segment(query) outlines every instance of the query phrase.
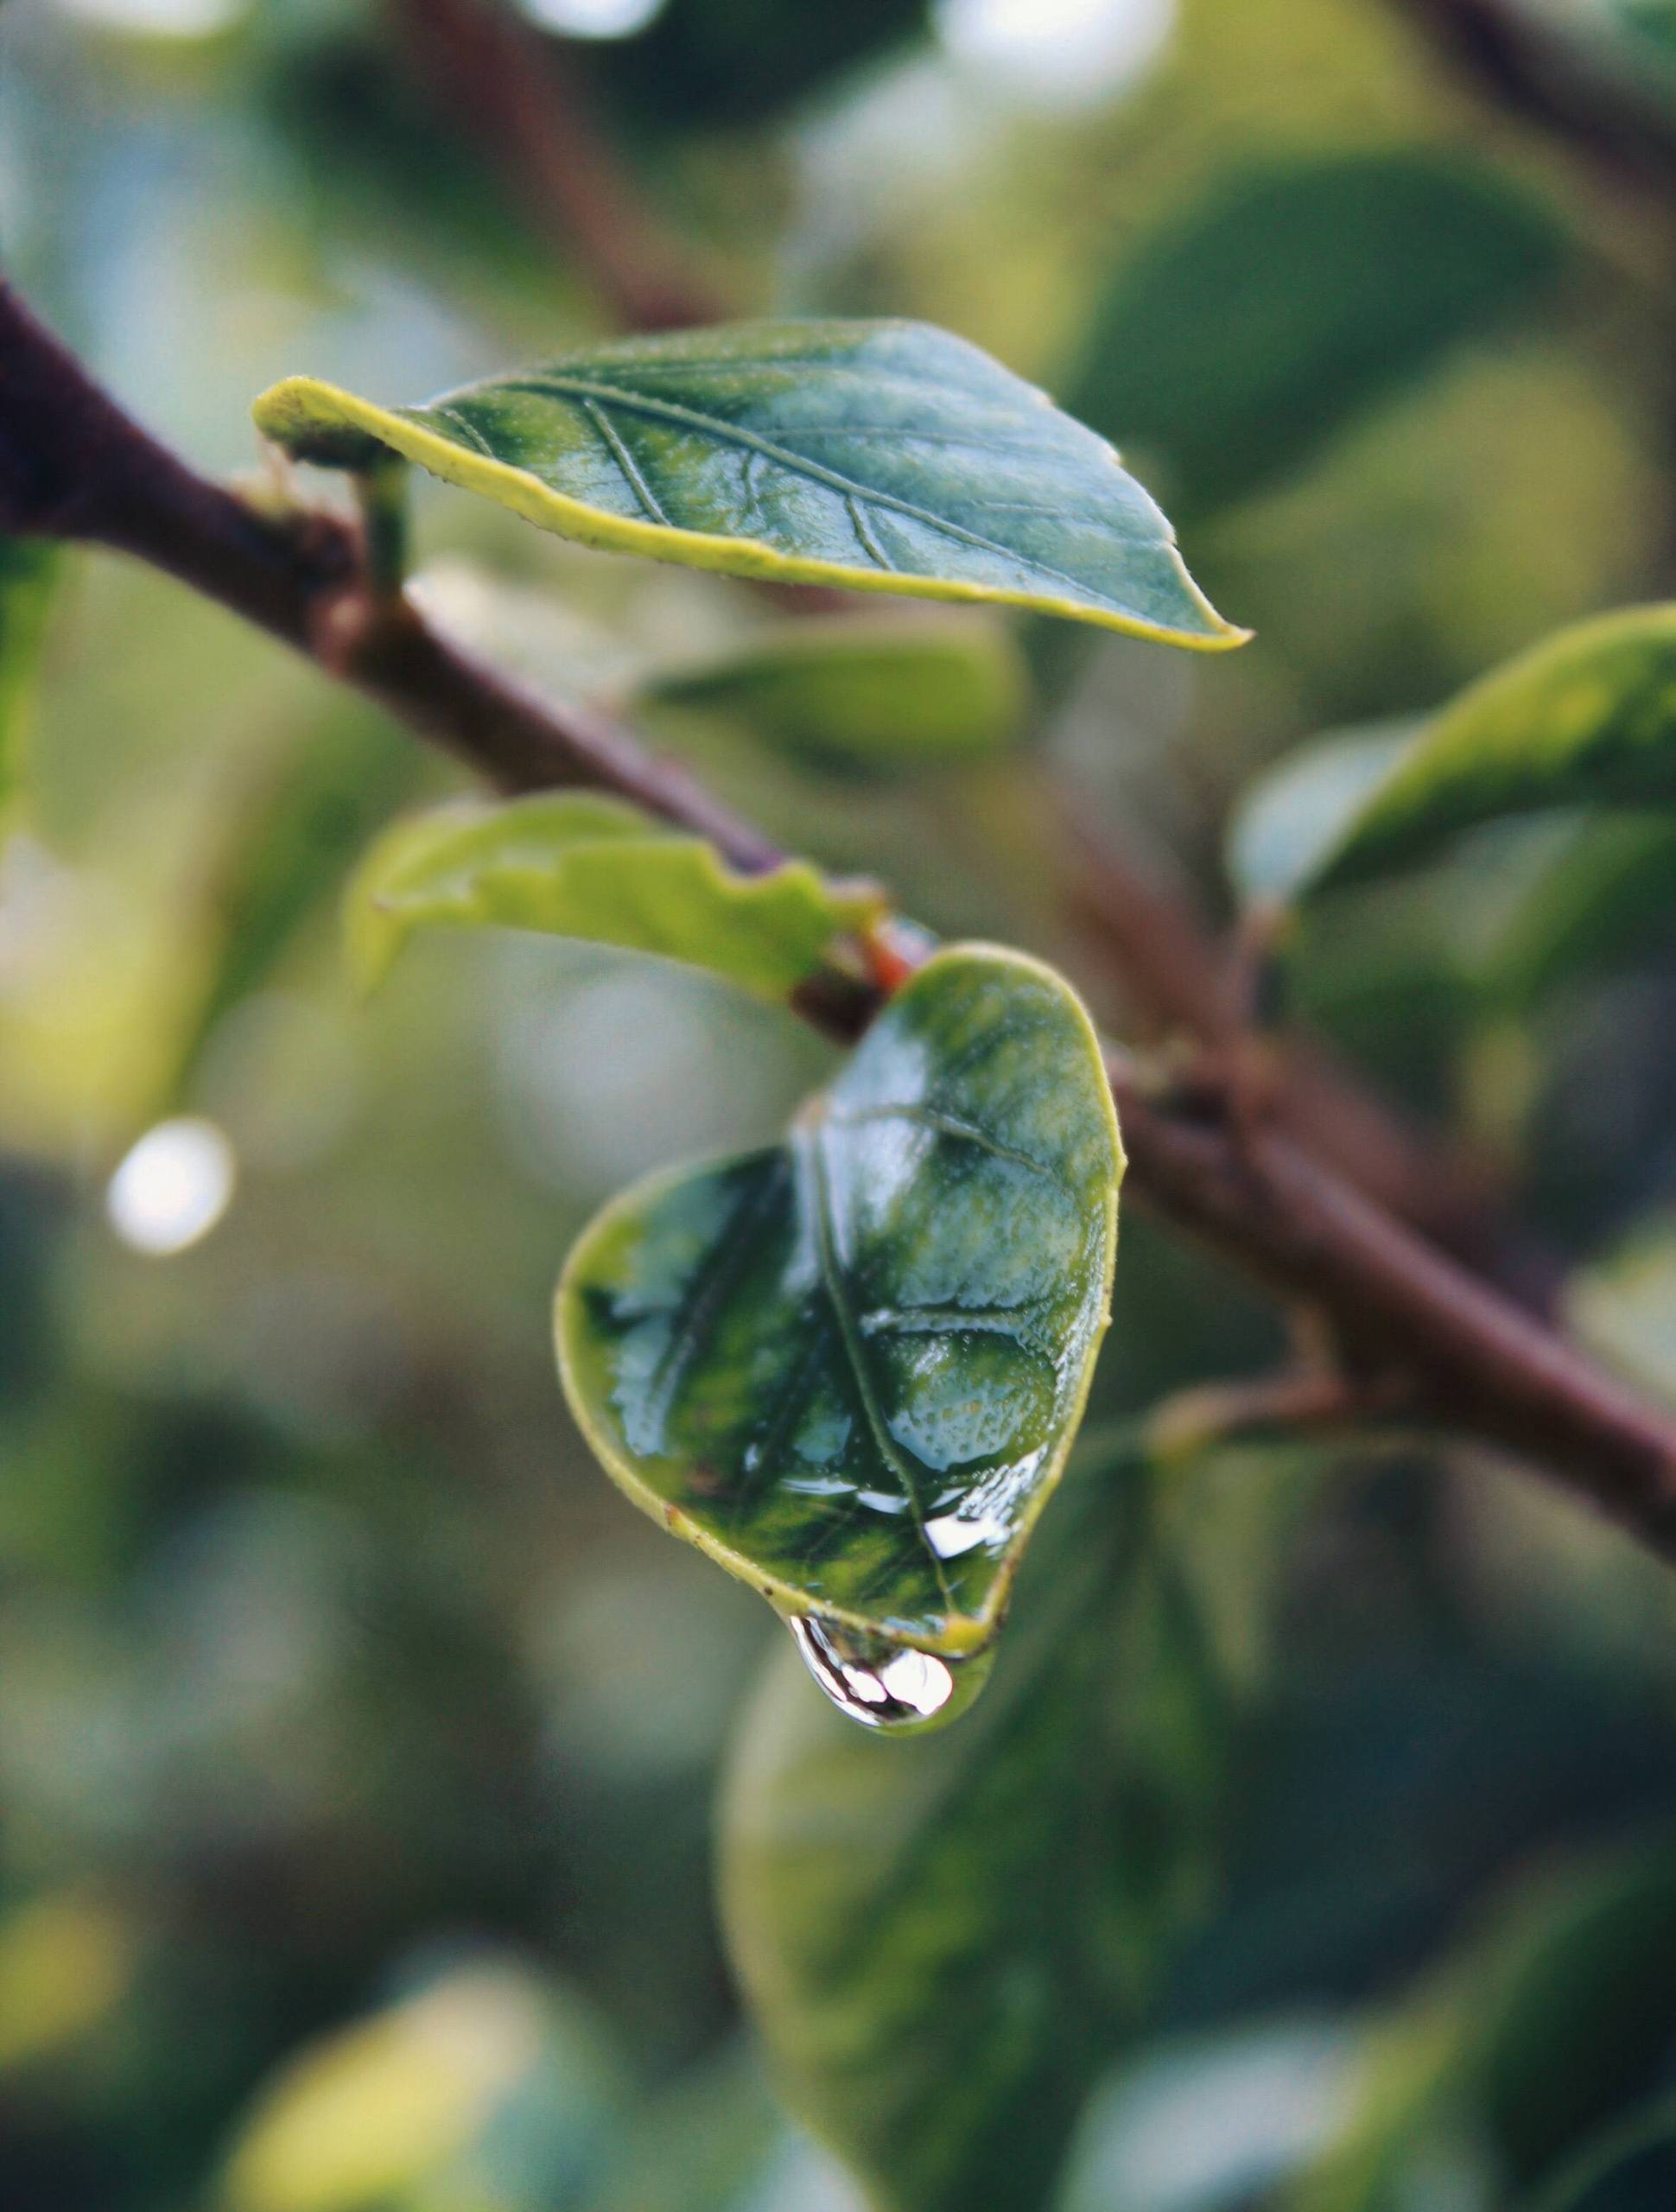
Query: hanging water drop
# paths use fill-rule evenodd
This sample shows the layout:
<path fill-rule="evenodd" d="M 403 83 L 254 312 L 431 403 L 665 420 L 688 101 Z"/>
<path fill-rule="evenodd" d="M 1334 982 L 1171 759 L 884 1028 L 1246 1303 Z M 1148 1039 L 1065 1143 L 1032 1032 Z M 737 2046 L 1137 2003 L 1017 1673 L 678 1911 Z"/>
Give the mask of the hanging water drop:
<path fill-rule="evenodd" d="M 839 1710 L 864 1727 L 903 1735 L 940 1726 L 966 1709 L 988 1675 L 992 1656 L 987 1650 L 968 1657 L 944 1656 L 846 1628 L 830 1618 L 809 1615 L 789 1617 L 787 1624 L 801 1657 L 815 1681 Z"/>

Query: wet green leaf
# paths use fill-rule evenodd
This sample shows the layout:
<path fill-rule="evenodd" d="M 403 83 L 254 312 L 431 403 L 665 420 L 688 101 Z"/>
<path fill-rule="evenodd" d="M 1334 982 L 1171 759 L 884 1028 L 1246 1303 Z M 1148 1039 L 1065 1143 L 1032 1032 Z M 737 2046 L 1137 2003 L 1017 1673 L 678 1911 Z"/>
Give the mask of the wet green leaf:
<path fill-rule="evenodd" d="M 953 766 L 994 753 L 1015 736 L 1025 711 L 1026 686 L 1021 658 L 1006 635 L 968 619 L 946 623 L 828 621 L 784 625 L 722 658 L 656 675 L 643 686 L 639 697 L 649 705 L 695 708 L 728 716 L 778 750 L 824 766 L 879 772 Z"/>
<path fill-rule="evenodd" d="M 1574 805 L 1668 807 L 1676 803 L 1676 607 L 1655 606 L 1622 611 L 1569 627 L 1489 675 L 1428 721 L 1385 763 L 1366 754 L 1368 779 L 1337 820 L 1299 853 L 1286 887 L 1295 896 L 1372 878 L 1430 857 L 1459 832 L 1491 819 Z"/>
<path fill-rule="evenodd" d="M 1244 164 L 1216 179 L 1203 196 L 1138 248 L 1097 308 L 1071 406 L 1108 436 L 1163 463 L 1177 510 L 1197 517 L 1252 494 L 1305 461 L 1345 423 L 1423 375 L 1451 350 L 1529 307 L 1553 281 L 1562 260 L 1559 229 L 1543 206 L 1495 170 L 1429 149 L 1416 149 Z"/>
<path fill-rule="evenodd" d="M 1197 1908 L 1222 1768 L 1203 1758 L 1203 1713 L 1183 1713 L 1179 1614 L 1158 1602 L 1162 1565 L 1148 1524 L 1151 1478 L 1128 1447 L 1082 1452 L 1023 1573 L 1014 1618 L 985 1700 L 957 1729 L 904 1745 L 850 1728 L 816 1694 L 789 1653 L 769 1669 L 743 1719 L 721 1804 L 721 1892 L 730 1953 L 783 2090 L 794 2111 L 858 2173 L 877 2212 L 1037 2212 L 1046 2203 L 1088 2087 L 1146 2002 L 1170 1940 Z M 1168 1712 L 1171 1732 L 1139 1742 L 1133 1728 Z"/>
<path fill-rule="evenodd" d="M 10 805 L 21 778 L 23 730 L 28 696 L 45 630 L 59 563 L 58 548 L 47 540 L 0 537 L 0 817 Z"/>
<path fill-rule="evenodd" d="M 1019 955 L 970 946 L 940 952 L 892 1001 L 829 1090 L 809 1102 L 783 1146 L 643 1183 L 604 1210 L 573 1251 L 557 1292 L 557 1343 L 567 1396 L 594 1450 L 632 1501 L 795 1617 L 949 1656 L 978 1652 L 996 1635 L 1018 1560 L 1074 1438 L 1108 1315 L 1122 1157 L 1097 1041 L 1082 1007 L 1054 972 Z"/>
<path fill-rule="evenodd" d="M 1190 582 L 1165 519 L 1105 443 L 974 346 L 924 324 L 813 321 L 749 323 L 608 344 L 453 391 L 420 407 L 386 409 L 311 378 L 289 378 L 257 401 L 257 427 L 302 459 L 359 469 L 386 448 L 549 529 L 591 545 L 756 578 L 1025 607 L 1190 646 L 1216 649 L 1242 641 Z"/>
<path fill-rule="evenodd" d="M 623 802 L 590 794 L 557 794 L 492 804 L 458 802 L 397 823 L 373 846 L 350 889 L 346 914 L 352 963 L 365 988 L 377 984 L 415 929 L 429 925 L 516 927 L 627 947 L 703 966 L 768 997 L 783 997 L 816 968 L 837 936 L 864 930 L 886 910 L 882 894 L 872 885 L 832 881 L 800 861 L 748 877 L 731 868 L 706 841 L 671 830 Z"/>

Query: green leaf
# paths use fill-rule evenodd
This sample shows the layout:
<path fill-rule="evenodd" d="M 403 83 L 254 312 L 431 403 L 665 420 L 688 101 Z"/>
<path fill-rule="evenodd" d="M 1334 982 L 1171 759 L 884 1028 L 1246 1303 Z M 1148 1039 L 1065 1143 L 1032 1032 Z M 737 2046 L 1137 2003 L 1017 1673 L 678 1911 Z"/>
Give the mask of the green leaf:
<path fill-rule="evenodd" d="M 641 688 L 639 700 L 650 707 L 694 708 L 728 716 L 776 748 L 818 766 L 879 772 L 955 766 L 993 753 L 1013 739 L 1027 703 L 1022 659 L 1005 633 L 974 624 L 970 617 L 948 623 L 829 621 L 785 624 L 727 655 L 652 676 Z"/>
<path fill-rule="evenodd" d="M 561 1370 L 573 1413 L 607 1471 L 637 1504 L 796 1618 L 812 1615 L 821 1629 L 953 1656 L 980 1652 L 997 1633 L 1019 1559 L 1077 1428 L 1108 1306 L 1122 1156 L 1097 1040 L 1082 1006 L 1054 972 L 1020 955 L 969 946 L 939 952 L 892 1001 L 829 1090 L 809 1101 L 781 1147 L 642 1183 L 604 1210 L 572 1252 L 558 1288 L 556 1323 Z"/>
<path fill-rule="evenodd" d="M 1657 942 L 1676 908 L 1676 822 L 1660 814 L 1585 814 L 1567 825 L 1505 915 L 1476 964 L 1480 985 L 1493 1002 L 1511 1012 L 1527 1011 L 1557 987 L 1621 966 Z"/>
<path fill-rule="evenodd" d="M 266 983 L 321 906 L 340 895 L 345 875 L 395 807 L 412 798 L 429 766 L 411 745 L 376 719 L 337 711 L 263 767 L 240 795 L 230 824 L 206 869 L 199 933 L 207 941 L 201 988 L 190 1002 L 157 1110 L 172 1111 L 188 1094 L 206 1047 L 227 1014 Z"/>
<path fill-rule="evenodd" d="M 729 1953 L 788 2103 L 860 2175 L 878 2212 L 1036 2212 L 1052 2201 L 1052 2184 L 1087 2088 L 1152 1992 L 1169 1940 L 1197 1908 L 1222 1769 L 1203 1760 L 1201 1717 L 1179 1713 L 1179 1616 L 1158 1602 L 1159 1556 L 1147 1526 L 1152 1479 L 1129 1446 L 1083 1452 L 1025 1568 L 1010 1631 L 985 1700 L 958 1729 L 900 1745 L 851 1729 L 816 1695 L 789 1652 L 770 1669 L 744 1718 L 721 1802 L 721 1889 Z M 1134 1718 L 1165 1709 L 1178 1724 L 1166 1744 L 1132 1741 Z M 1171 1887 L 1153 1885 L 1157 1863 L 1167 1866 Z"/>
<path fill-rule="evenodd" d="M 0 537 L 0 816 L 9 808 L 20 780 L 25 711 L 59 569 L 58 548 L 45 539 Z"/>
<path fill-rule="evenodd" d="M 1287 2212 L 1391 2212 L 1401 2200 L 1393 2187 L 1421 2145 L 1463 2122 L 1492 2143 L 1504 2182 L 1527 2185 L 1571 2158 L 1667 2054 L 1670 1974 L 1676 1958 L 1676 1864 L 1668 1834 L 1661 1833 L 1528 1878 L 1457 1956 L 1446 1960 L 1369 2039 L 1357 2108 L 1338 2144 L 1284 2201 Z"/>
<path fill-rule="evenodd" d="M 1235 887 L 1247 904 L 1286 902 L 1344 835 L 1346 826 L 1412 739 L 1417 724 L 1406 718 L 1325 737 L 1288 756 L 1248 786 L 1233 817 L 1228 836 L 1228 868 Z"/>
<path fill-rule="evenodd" d="M 1326 836 L 1312 843 L 1286 887 L 1294 896 L 1372 878 L 1429 858 L 1461 831 L 1492 819 L 1578 804 L 1667 807 L 1676 803 L 1676 607 L 1656 606 L 1626 610 L 1569 627 L 1493 672 L 1430 720 L 1374 774 Z"/>
<path fill-rule="evenodd" d="M 442 1973 L 383 2010 L 307 2047 L 257 2100 L 225 2166 L 218 2202 L 232 2212 L 419 2212 L 426 2206 L 495 2205 L 502 2212 L 564 2212 L 589 2200 L 621 2095 L 616 2060 L 581 2000 L 509 1959 L 488 1955 Z"/>
<path fill-rule="evenodd" d="M 375 843 L 351 887 L 346 910 L 351 963 L 366 988 L 378 983 L 415 929 L 426 925 L 518 927 L 635 949 L 706 967 L 770 998 L 783 997 L 817 968 L 838 936 L 864 931 L 887 910 L 882 894 L 872 885 L 829 881 L 807 863 L 793 861 L 756 876 L 736 873 L 705 840 L 672 831 L 623 802 L 590 794 L 541 795 L 497 805 L 462 801 L 399 822 Z"/>
<path fill-rule="evenodd" d="M 362 469 L 386 448 L 556 532 L 592 545 L 754 578 L 1016 605 L 1204 650 L 1242 642 L 1190 582 L 1165 518 L 1105 443 L 972 345 L 914 322 L 753 322 L 609 344 L 458 390 L 420 407 L 387 409 L 308 377 L 284 380 L 256 403 L 258 429 L 304 460 Z"/>
<path fill-rule="evenodd" d="M 1140 246 L 1118 274 L 1092 320 L 1084 370 L 1072 388 L 1071 406 L 1104 433 L 1164 462 L 1178 512 L 1197 518 L 1252 494 L 1299 465 L 1357 414 L 1418 378 L 1455 347 L 1527 308 L 1553 281 L 1561 263 L 1561 236 L 1547 209 L 1495 170 L 1427 149 L 1241 163 Z"/>

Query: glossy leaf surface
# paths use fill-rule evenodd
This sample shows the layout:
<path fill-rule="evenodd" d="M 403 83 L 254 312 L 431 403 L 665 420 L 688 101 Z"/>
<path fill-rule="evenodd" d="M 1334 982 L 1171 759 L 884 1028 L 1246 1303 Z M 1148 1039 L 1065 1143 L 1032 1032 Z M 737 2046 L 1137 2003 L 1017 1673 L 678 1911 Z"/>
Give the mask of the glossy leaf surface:
<path fill-rule="evenodd" d="M 933 1653 L 974 1653 L 995 1635 L 1019 1557 L 1072 1441 L 1108 1315 L 1122 1157 L 1097 1043 L 1082 1008 L 1057 975 L 1024 957 L 977 947 L 938 953 L 888 1005 L 831 1088 L 809 1103 L 782 1147 L 643 1183 L 604 1210 L 573 1251 L 558 1289 L 556 1338 L 571 1408 L 597 1454 L 632 1500 L 793 1616 L 809 1615 Z"/>
<path fill-rule="evenodd" d="M 530 521 L 587 544 L 751 577 L 1025 607 L 1190 646 L 1213 649 L 1242 641 L 1191 583 L 1165 518 L 1105 443 L 975 346 L 924 324 L 811 321 L 747 323 L 613 343 L 448 393 L 421 407 L 387 409 L 310 378 L 288 378 L 256 403 L 261 431 L 305 460 L 361 468 L 385 448 L 505 505 Z"/>
<path fill-rule="evenodd" d="M 415 929 L 429 925 L 517 927 L 643 950 L 705 967 L 770 998 L 783 996 L 816 968 L 836 936 L 865 928 L 886 911 L 882 895 L 870 885 L 830 882 L 807 863 L 795 861 L 750 877 L 732 870 L 707 841 L 670 830 L 625 803 L 589 794 L 540 795 L 494 806 L 460 803 L 400 822 L 374 845 L 350 890 L 347 920 L 352 961 L 365 986 L 377 983 Z"/>
<path fill-rule="evenodd" d="M 22 728 L 27 696 L 44 632 L 58 562 L 57 548 L 48 540 L 0 537 L 0 811 L 10 804 L 20 776 Z"/>
<path fill-rule="evenodd" d="M 1020 657 L 1003 634 L 974 625 L 970 616 L 938 623 L 825 621 L 784 626 L 723 658 L 657 675 L 639 694 L 647 704 L 693 708 L 728 716 L 781 752 L 825 766 L 879 772 L 954 766 L 997 752 L 1016 734 L 1025 708 L 1025 683 Z"/>
<path fill-rule="evenodd" d="M 1159 1602 L 1159 1561 L 1146 1523 L 1148 1473 L 1131 1452 L 1088 1451 L 1078 1460 L 1027 1564 L 989 1692 L 960 1727 L 910 1744 L 884 1743 L 848 1726 L 822 1701 L 788 1653 L 767 1671 L 741 1726 L 721 1804 L 721 1891 L 729 1951 L 787 2102 L 859 2175 L 877 2212 L 1035 2212 L 1046 2203 L 1087 2088 L 1134 2018 L 1200 1878 L 1219 1769 L 1207 1752 L 1203 1713 L 1184 1711 L 1180 1615 Z M 1140 1708 L 1168 1723 L 1151 1742 L 1133 1724 Z M 1153 1859 L 1170 1871 L 1161 1889 L 1146 1869 Z"/>
<path fill-rule="evenodd" d="M 1562 258 L 1559 228 L 1542 205 L 1488 168 L 1428 150 L 1408 149 L 1247 165 L 1216 180 L 1204 194 L 1139 247 L 1097 308 L 1071 405 L 1108 435 L 1163 462 L 1178 512 L 1197 517 L 1251 494 L 1307 460 L 1336 430 L 1426 372 L 1452 348 L 1508 319 L 1551 284 Z"/>
<path fill-rule="evenodd" d="M 1676 608 L 1658 606 L 1628 610 L 1569 627 L 1486 677 L 1431 720 L 1373 778 L 1330 834 L 1315 844 L 1289 887 L 1298 894 L 1373 877 L 1429 857 L 1459 832 L 1490 819 L 1578 804 L 1667 807 L 1676 803 Z"/>

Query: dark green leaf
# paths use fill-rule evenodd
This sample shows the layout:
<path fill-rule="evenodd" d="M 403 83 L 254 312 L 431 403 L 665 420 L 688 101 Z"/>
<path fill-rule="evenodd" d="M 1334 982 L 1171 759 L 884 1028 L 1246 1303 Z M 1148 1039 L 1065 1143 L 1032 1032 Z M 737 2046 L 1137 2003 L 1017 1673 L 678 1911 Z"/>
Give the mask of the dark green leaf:
<path fill-rule="evenodd" d="M 664 671 L 647 681 L 638 696 L 646 704 L 696 708 L 736 719 L 767 744 L 820 766 L 884 771 L 955 766 L 999 750 L 1014 736 L 1024 715 L 1026 685 L 1020 657 L 1003 632 L 978 626 L 969 618 L 944 624 L 823 620 L 783 626 L 729 654 L 691 667 Z"/>
<path fill-rule="evenodd" d="M 1119 273 L 1094 317 L 1085 365 L 1069 404 L 1108 437 L 1163 462 L 1178 512 L 1197 517 L 1254 493 L 1311 456 L 1330 435 L 1366 408 L 1415 380 L 1450 350 L 1522 310 L 1554 279 L 1562 257 L 1556 224 L 1544 207 L 1497 172 L 1431 149 L 1337 154 L 1240 168 L 1219 178 L 1202 199 L 1142 245 Z"/>
<path fill-rule="evenodd" d="M 813 1692 L 789 1653 L 769 1671 L 745 1719 L 722 1802 L 721 1888 L 729 1949 L 789 2102 L 860 2176 L 879 2212 L 1037 2212 L 1046 2204 L 1087 2087 L 1148 1995 L 1165 1945 L 1202 1877 L 1209 1803 L 1197 1720 L 1142 1750 L 1129 1736 L 1137 1715 L 1154 1718 L 1184 1673 L 1173 1610 L 1158 1605 L 1147 1518 L 1150 1478 L 1133 1452 L 1084 1452 L 1024 1572 L 1015 1618 L 985 1701 L 956 1730 L 902 1745 L 849 1729 Z M 1151 1870 L 1162 1864 L 1172 1885 L 1159 1890 Z"/>
<path fill-rule="evenodd" d="M 302 459 L 359 468 L 386 448 L 536 522 L 587 544 L 767 580 L 1017 605 L 1186 645 L 1216 649 L 1242 641 L 1191 583 L 1165 518 L 1105 443 L 974 346 L 924 324 L 815 321 L 747 323 L 609 344 L 459 390 L 419 407 L 385 409 L 310 378 L 288 378 L 256 403 L 257 427 Z"/>
<path fill-rule="evenodd" d="M 1492 819 L 1578 804 L 1667 807 L 1676 803 L 1676 607 L 1656 606 L 1624 611 L 1570 627 L 1494 671 L 1429 721 L 1387 763 L 1368 753 L 1369 778 L 1345 813 L 1300 855 L 1287 887 L 1295 895 L 1368 879 L 1428 858 L 1460 831 Z"/>
<path fill-rule="evenodd" d="M 801 861 L 749 877 L 732 869 L 706 841 L 673 831 L 625 803 L 591 794 L 555 794 L 493 804 L 462 801 L 397 823 L 375 844 L 351 887 L 346 912 L 352 961 L 365 987 L 379 982 L 414 929 L 429 925 L 517 927 L 627 947 L 702 965 L 769 997 L 783 997 L 816 968 L 838 936 L 867 929 L 886 909 L 874 886 L 833 882 Z"/>
<path fill-rule="evenodd" d="M 892 1000 L 830 1089 L 808 1103 L 783 1147 L 650 1180 L 607 1207 L 575 1248 L 558 1289 L 556 1336 L 570 1406 L 598 1456 L 633 1502 L 795 1617 L 933 1653 L 970 1655 L 994 1639 L 1025 1540 L 1056 1482 L 1077 1426 L 1108 1313 L 1122 1158 L 1098 1044 L 1083 1009 L 1056 974 L 1024 957 L 980 947 L 940 952 Z"/>
<path fill-rule="evenodd" d="M 0 815 L 9 807 L 20 779 L 22 743 L 28 696 L 44 632 L 58 566 L 58 549 L 48 540 L 0 537 Z"/>

